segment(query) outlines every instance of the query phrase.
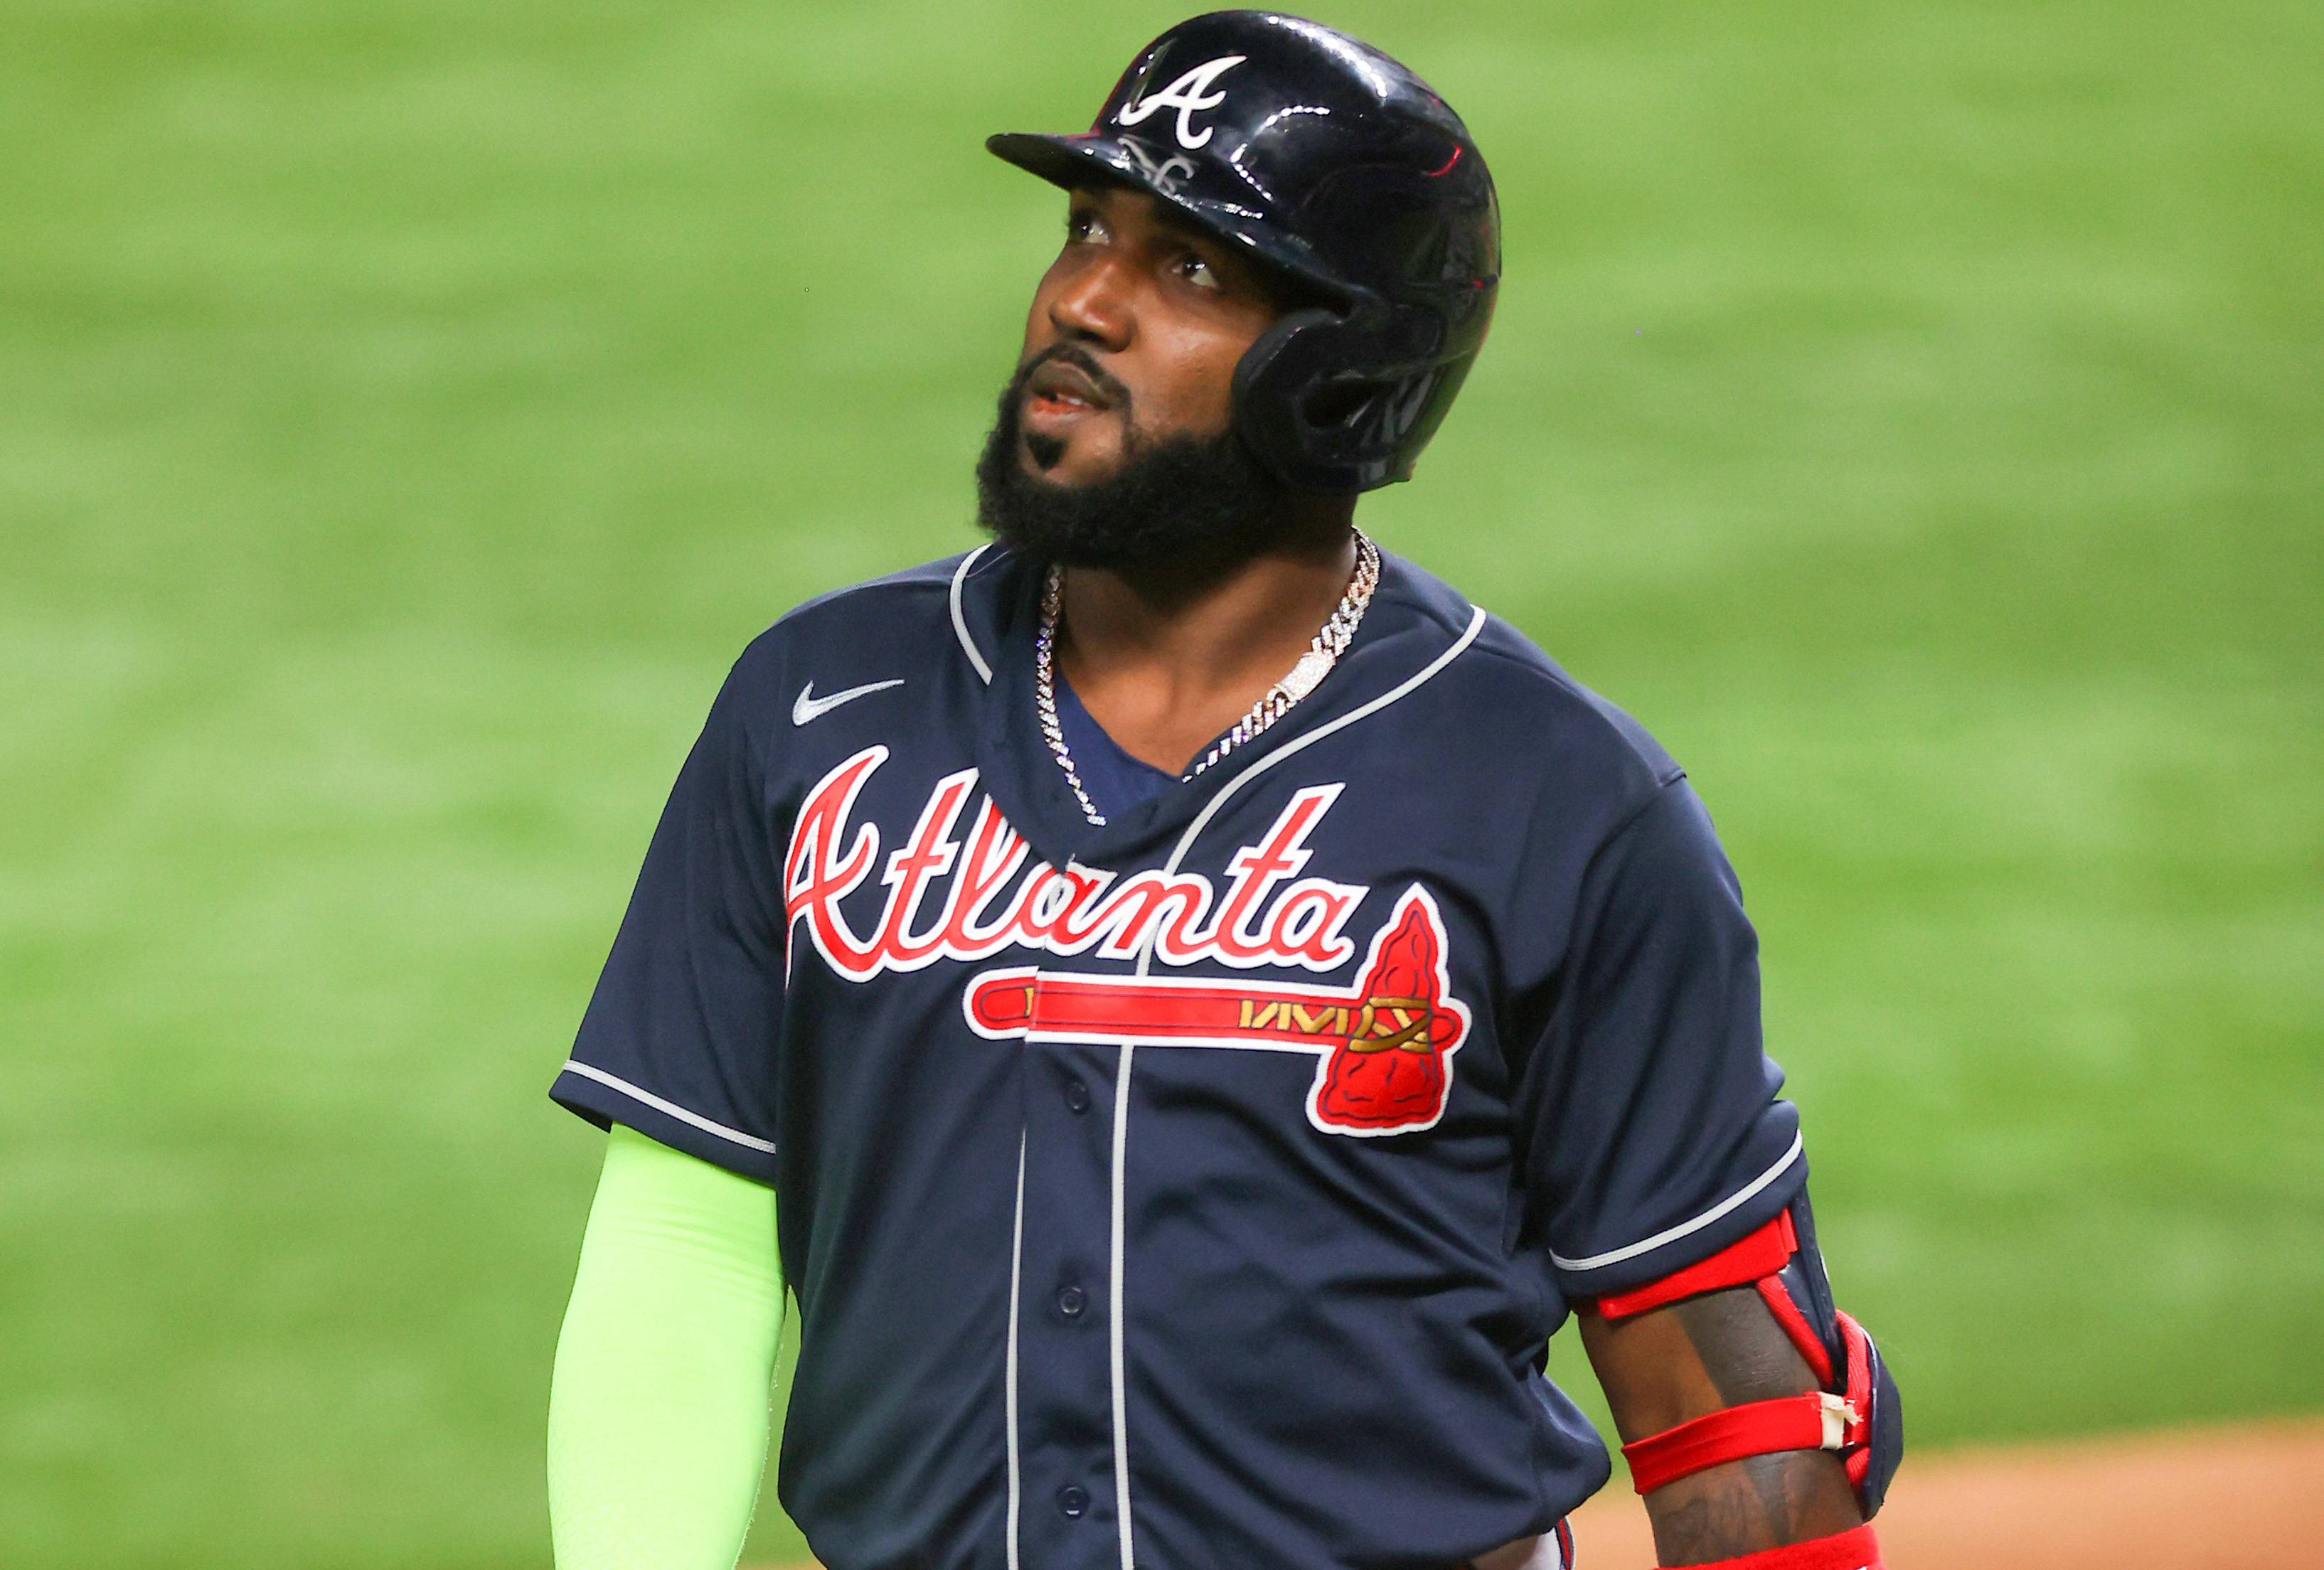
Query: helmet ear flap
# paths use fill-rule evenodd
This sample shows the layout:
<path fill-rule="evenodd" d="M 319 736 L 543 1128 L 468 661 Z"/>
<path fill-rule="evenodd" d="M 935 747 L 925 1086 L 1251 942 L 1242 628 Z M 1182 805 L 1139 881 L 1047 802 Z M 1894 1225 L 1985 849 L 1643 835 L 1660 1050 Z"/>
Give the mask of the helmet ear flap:
<path fill-rule="evenodd" d="M 1349 314 L 1315 307 L 1290 311 L 1253 343 L 1238 363 L 1231 385 L 1234 424 L 1244 441 L 1284 482 L 1296 489 L 1329 494 L 1354 494 L 1409 478 L 1416 452 L 1442 418 L 1469 362 L 1432 363 L 1442 326 L 1427 314 L 1370 302 Z"/>
<path fill-rule="evenodd" d="M 1232 424 L 1244 443 L 1286 484 L 1301 490 L 1346 490 L 1353 487 L 1328 483 L 1333 476 L 1317 474 L 1308 457 L 1298 395 L 1314 383 L 1318 374 L 1344 364 L 1344 357 L 1332 353 L 1331 329 L 1342 320 L 1336 313 L 1320 307 L 1291 310 L 1269 327 L 1243 354 L 1231 374 L 1231 401 Z"/>

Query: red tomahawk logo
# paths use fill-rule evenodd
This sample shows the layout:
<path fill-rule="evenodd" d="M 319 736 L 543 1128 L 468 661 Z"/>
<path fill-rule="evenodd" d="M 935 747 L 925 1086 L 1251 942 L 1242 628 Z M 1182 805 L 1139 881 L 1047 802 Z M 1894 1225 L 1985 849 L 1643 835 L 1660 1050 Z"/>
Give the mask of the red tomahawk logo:
<path fill-rule="evenodd" d="M 1137 1044 L 1308 1052 L 1319 1058 L 1306 1108 L 1312 1124 L 1327 1132 L 1363 1136 L 1425 1130 L 1441 1118 L 1450 1094 L 1450 1060 L 1469 1030 L 1470 1010 L 1449 993 L 1443 923 L 1430 895 L 1415 884 L 1372 942 L 1360 978 L 1352 989 L 1225 981 L 1044 972 L 1028 967 L 987 972 L 973 980 L 964 1000 L 969 1023 L 979 1034 L 994 1039 L 1128 1041 Z"/>

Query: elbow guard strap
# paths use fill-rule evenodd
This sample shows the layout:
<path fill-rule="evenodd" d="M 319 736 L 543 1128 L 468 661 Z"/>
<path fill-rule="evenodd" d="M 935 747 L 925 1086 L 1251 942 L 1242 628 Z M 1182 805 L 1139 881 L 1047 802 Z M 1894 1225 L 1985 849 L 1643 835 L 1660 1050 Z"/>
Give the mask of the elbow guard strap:
<path fill-rule="evenodd" d="M 1872 1528 L 1868 1525 L 1812 1541 L 1770 1548 L 1718 1561 L 1691 1566 L 1689 1570 L 1885 1570 Z"/>
<path fill-rule="evenodd" d="M 1823 1390 L 1820 1392 L 1749 1403 L 1699 1418 L 1622 1446 L 1641 1495 L 1714 1464 L 1794 1448 L 1837 1451 L 1867 1519 L 1876 1514 L 1903 1450 L 1900 1399 L 1876 1346 L 1858 1323 L 1832 1305 L 1803 1194 L 1768 1223 L 1715 1254 L 1659 1280 L 1599 1299 L 1595 1311 L 1609 1318 L 1624 1318 L 1705 1292 L 1753 1286 Z"/>
<path fill-rule="evenodd" d="M 1845 1397 L 1823 1393 L 1757 1401 L 1711 1413 L 1621 1447 L 1632 1472 L 1634 1489 L 1642 1495 L 1711 1465 L 1758 1455 L 1796 1449 L 1841 1450 L 1864 1444 L 1866 1424 Z"/>

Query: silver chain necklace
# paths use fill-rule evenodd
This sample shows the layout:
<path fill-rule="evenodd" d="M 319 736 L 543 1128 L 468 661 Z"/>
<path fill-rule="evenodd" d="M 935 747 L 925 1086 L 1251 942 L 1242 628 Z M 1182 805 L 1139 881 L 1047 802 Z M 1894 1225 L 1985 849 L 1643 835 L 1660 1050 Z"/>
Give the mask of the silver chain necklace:
<path fill-rule="evenodd" d="M 1290 671 L 1268 689 L 1233 726 L 1220 737 L 1181 779 L 1188 781 L 1267 729 L 1319 685 L 1351 643 L 1379 579 L 1379 549 L 1360 530 L 1354 530 L 1358 560 L 1343 597 Z M 1056 701 L 1055 644 L 1062 610 L 1063 568 L 1052 565 L 1044 583 L 1035 648 L 1037 715 L 1044 738 L 1090 824 L 1102 827 L 1107 821 L 1089 798 L 1065 741 Z"/>

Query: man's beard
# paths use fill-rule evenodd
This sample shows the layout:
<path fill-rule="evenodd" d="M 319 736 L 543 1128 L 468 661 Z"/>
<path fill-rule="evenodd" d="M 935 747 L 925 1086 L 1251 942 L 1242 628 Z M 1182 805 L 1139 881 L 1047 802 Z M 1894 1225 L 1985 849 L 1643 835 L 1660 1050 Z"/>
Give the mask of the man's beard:
<path fill-rule="evenodd" d="M 1043 562 L 1111 569 L 1133 577 L 1203 582 L 1288 540 L 1295 531 L 1290 491 L 1229 430 L 1215 436 L 1140 439 L 1131 420 L 1127 392 L 1077 346 L 1065 341 L 1020 365 L 1002 392 L 995 421 L 976 466 L 980 525 L 1014 552 Z M 1050 359 L 1061 359 L 1087 372 L 1114 401 L 1112 411 L 1124 421 L 1123 460 L 1112 475 L 1084 485 L 1063 485 L 1028 471 L 1019 457 L 1020 441 L 1045 469 L 1062 455 L 1062 443 L 1038 433 L 1025 439 L 1019 423 L 1024 387 L 1034 369 Z"/>

